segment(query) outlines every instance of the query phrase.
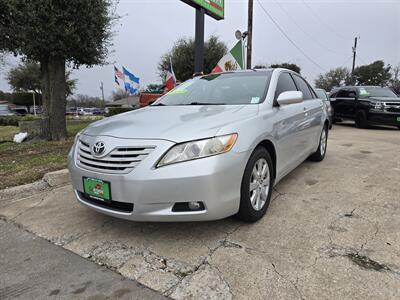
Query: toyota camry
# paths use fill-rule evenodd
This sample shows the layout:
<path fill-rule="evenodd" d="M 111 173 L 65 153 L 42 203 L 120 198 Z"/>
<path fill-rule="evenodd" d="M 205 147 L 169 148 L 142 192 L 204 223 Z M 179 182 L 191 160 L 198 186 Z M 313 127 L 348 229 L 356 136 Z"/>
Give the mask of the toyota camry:
<path fill-rule="evenodd" d="M 148 107 L 110 117 L 92 124 L 76 136 L 74 144 L 69 154 L 69 167 L 76 196 L 79 202 L 102 213 L 121 218 L 138 221 L 200 221 L 221 219 L 234 215 L 245 221 L 252 222 L 257 221 L 265 215 L 270 202 L 273 186 L 305 160 L 323 161 L 327 148 L 328 126 L 327 112 L 322 100 L 318 98 L 309 84 L 297 73 L 284 69 L 262 69 L 211 74 L 188 80 L 169 92 Z"/>

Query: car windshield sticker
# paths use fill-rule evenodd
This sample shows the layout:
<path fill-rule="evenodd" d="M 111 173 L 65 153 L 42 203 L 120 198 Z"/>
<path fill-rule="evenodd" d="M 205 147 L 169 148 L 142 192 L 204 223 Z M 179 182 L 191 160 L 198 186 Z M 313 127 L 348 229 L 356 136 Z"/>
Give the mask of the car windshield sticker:
<path fill-rule="evenodd" d="M 366 90 L 362 88 L 360 90 L 360 95 L 363 96 L 368 96 L 369 94 L 370 93 Z"/>
<path fill-rule="evenodd" d="M 255 104 L 259 103 L 260 97 L 252 97 L 251 100 L 251 104 Z"/>
<path fill-rule="evenodd" d="M 175 94 L 184 94 L 188 92 L 186 89 L 188 87 L 195 81 L 191 80 L 190 80 L 178 86 L 169 92 L 168 94 L 172 95 Z"/>

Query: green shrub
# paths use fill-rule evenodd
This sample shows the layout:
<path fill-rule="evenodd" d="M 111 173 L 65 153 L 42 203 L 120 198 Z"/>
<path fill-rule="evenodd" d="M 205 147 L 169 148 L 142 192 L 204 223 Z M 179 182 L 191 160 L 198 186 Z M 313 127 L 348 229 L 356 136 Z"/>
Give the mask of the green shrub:
<path fill-rule="evenodd" d="M 133 108 L 123 107 L 111 107 L 113 108 L 109 108 L 109 114 L 108 112 L 107 116 L 111 116 L 119 114 L 130 111 L 134 110 Z"/>
<path fill-rule="evenodd" d="M 30 116 L 23 116 L 25 117 L 19 116 L 8 116 L 4 117 L 0 117 L 0 126 L 18 126 L 19 121 L 32 121 L 37 119 L 40 117 Z"/>

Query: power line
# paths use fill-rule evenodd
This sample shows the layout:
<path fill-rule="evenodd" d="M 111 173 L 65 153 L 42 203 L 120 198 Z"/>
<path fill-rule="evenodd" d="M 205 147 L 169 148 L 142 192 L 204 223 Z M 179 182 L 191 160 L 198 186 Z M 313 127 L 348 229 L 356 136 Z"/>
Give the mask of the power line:
<path fill-rule="evenodd" d="M 302 0 L 302 1 L 304 4 L 311 12 L 315 17 L 317 19 L 318 19 L 321 24 L 327 29 L 332 32 L 337 36 L 341 38 L 342 39 L 347 40 L 349 39 L 345 37 L 341 34 L 340 34 L 330 26 L 316 13 L 314 9 L 305 2 L 305 0 Z"/>
<path fill-rule="evenodd" d="M 302 53 L 305 58 L 306 58 L 312 63 L 320 69 L 325 72 L 325 68 L 324 68 L 316 62 L 301 49 L 286 33 L 281 27 L 275 20 L 267 11 L 263 6 L 260 1 L 261 0 L 257 0 L 257 1 L 261 8 L 264 12 L 274 24 L 277 28 L 286 38 L 298 51 Z"/>
<path fill-rule="evenodd" d="M 298 28 L 301 31 L 306 35 L 313 41 L 321 47 L 328 51 L 342 56 L 347 54 L 339 52 L 338 52 L 327 47 L 305 30 L 300 25 L 294 18 L 291 14 L 289 14 L 287 10 L 276 0 L 273 1 L 280 7 L 280 8 L 292 21 Z"/>

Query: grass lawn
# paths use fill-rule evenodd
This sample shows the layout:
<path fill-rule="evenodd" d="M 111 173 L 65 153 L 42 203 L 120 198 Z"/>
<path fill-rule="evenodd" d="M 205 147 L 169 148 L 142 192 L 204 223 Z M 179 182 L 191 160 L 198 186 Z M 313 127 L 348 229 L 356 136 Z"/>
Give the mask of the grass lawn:
<path fill-rule="evenodd" d="M 93 121 L 89 120 L 78 124 L 67 121 L 68 140 L 60 142 L 51 142 L 45 141 L 29 142 L 18 144 L 12 142 L 13 135 L 19 131 L 18 127 L 8 126 L 0 126 L 0 190 L 5 188 L 33 182 L 42 178 L 45 173 L 65 168 L 67 164 L 66 160 L 68 152 L 72 146 L 74 137 L 76 133 L 83 129 Z"/>

